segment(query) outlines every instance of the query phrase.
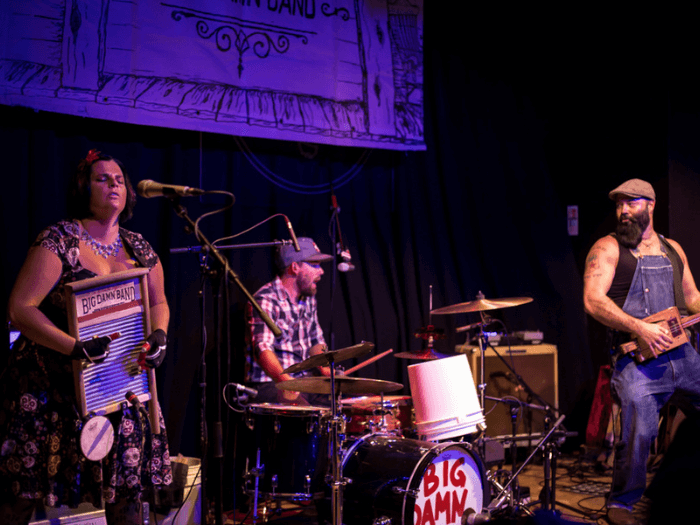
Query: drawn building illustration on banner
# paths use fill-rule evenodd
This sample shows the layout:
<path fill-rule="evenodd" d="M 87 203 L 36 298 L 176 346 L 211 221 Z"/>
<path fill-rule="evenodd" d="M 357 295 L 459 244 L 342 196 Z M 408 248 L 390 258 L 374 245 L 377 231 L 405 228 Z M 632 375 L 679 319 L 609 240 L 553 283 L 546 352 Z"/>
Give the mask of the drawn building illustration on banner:
<path fill-rule="evenodd" d="M 6 0 L 0 10 L 4 44 L 0 49 L 0 103 L 116 121 L 254 137 L 376 148 L 411 150 L 425 149 L 423 126 L 422 0 L 120 0 Z"/>

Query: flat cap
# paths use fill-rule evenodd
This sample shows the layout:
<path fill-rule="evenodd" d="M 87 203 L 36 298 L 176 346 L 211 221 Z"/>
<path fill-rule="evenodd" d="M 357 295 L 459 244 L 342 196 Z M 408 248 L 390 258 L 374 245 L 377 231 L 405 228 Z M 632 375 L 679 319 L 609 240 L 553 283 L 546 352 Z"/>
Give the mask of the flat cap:
<path fill-rule="evenodd" d="M 651 184 L 640 179 L 631 179 L 625 182 L 613 190 L 609 194 L 609 198 L 615 200 L 618 195 L 624 195 L 635 198 L 643 198 L 654 201 L 656 197 L 654 189 Z"/>

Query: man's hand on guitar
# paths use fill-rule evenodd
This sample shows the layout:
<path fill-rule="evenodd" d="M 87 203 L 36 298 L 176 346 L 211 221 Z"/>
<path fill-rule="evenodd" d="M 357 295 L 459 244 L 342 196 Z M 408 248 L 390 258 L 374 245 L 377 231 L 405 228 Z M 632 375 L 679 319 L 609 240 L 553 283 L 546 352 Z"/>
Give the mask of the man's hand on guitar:
<path fill-rule="evenodd" d="M 666 327 L 658 323 L 651 323 L 643 322 L 641 329 L 638 329 L 637 334 L 650 348 L 655 357 L 657 357 L 669 349 L 673 342 L 670 332 Z"/>

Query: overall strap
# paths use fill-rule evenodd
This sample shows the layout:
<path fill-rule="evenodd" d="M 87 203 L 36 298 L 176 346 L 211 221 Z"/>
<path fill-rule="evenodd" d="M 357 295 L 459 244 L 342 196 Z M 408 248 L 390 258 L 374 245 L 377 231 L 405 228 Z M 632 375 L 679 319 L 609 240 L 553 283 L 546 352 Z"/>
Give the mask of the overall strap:
<path fill-rule="evenodd" d="M 665 238 L 665 237 L 659 234 L 659 238 L 664 247 L 667 251 L 668 256 L 673 268 L 674 290 L 675 303 L 679 310 L 680 314 L 684 316 L 688 315 L 688 312 L 684 297 L 682 282 L 684 268 L 684 264 L 677 251 L 673 247 Z"/>

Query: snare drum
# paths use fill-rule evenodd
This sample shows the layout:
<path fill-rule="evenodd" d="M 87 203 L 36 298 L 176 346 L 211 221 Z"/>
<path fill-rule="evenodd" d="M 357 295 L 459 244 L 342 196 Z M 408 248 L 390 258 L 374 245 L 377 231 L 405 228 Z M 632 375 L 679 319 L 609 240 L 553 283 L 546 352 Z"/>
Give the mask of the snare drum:
<path fill-rule="evenodd" d="M 388 434 L 369 434 L 348 443 L 342 462 L 342 476 L 350 480 L 343 490 L 343 522 L 357 525 L 389 522 L 396 525 L 459 524 L 465 511 L 472 509 L 478 513 L 489 503 L 490 497 L 485 470 L 482 462 L 467 443 L 437 443 L 403 438 Z"/>
<path fill-rule="evenodd" d="M 248 405 L 243 440 L 246 446 L 245 492 L 253 496 L 257 492 L 259 496 L 290 500 L 307 500 L 323 495 L 323 488 L 318 481 L 325 473 L 321 471 L 326 463 L 322 456 L 327 450 L 325 434 L 322 430 L 322 420 L 329 412 L 327 408 L 306 406 L 282 405 L 265 403 Z"/>
<path fill-rule="evenodd" d="M 395 432 L 405 435 L 409 433 L 413 425 L 413 404 L 410 396 L 384 396 L 382 405 L 382 396 L 366 396 L 341 400 L 342 411 L 347 420 L 346 431 L 348 435 L 361 435 L 368 432 L 383 431 Z"/>

